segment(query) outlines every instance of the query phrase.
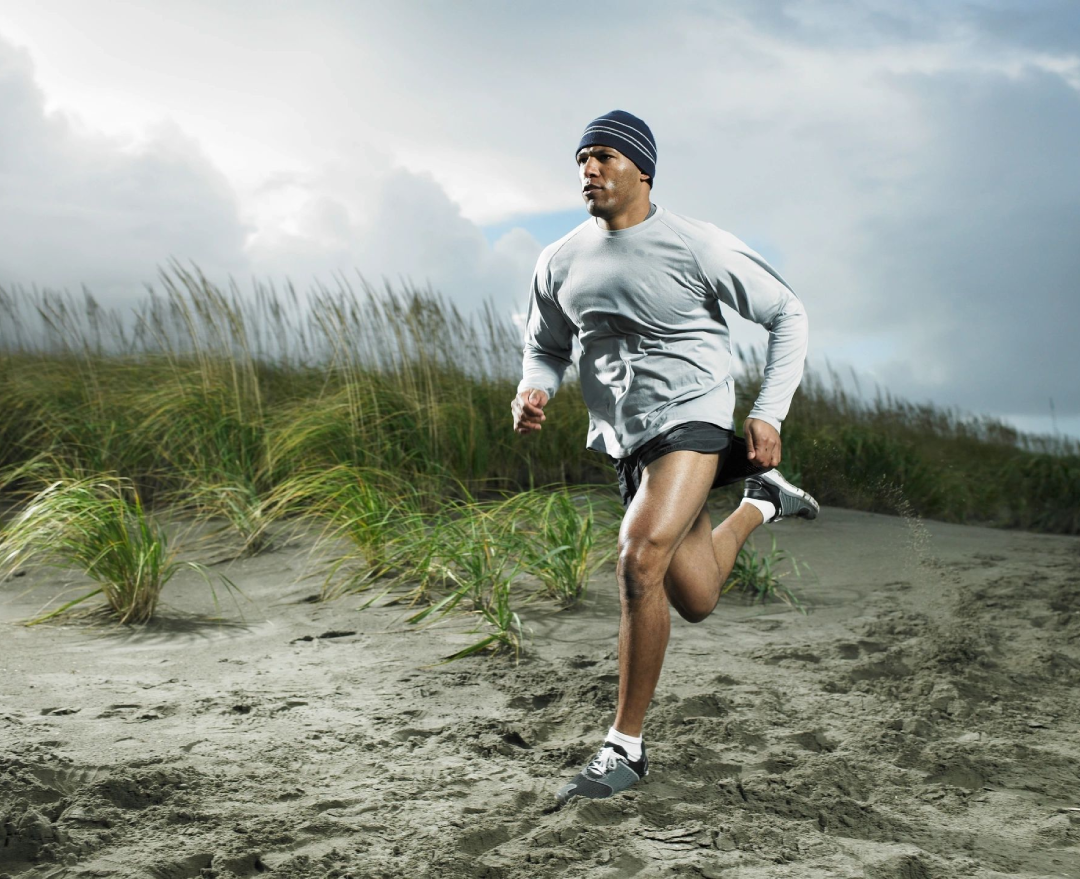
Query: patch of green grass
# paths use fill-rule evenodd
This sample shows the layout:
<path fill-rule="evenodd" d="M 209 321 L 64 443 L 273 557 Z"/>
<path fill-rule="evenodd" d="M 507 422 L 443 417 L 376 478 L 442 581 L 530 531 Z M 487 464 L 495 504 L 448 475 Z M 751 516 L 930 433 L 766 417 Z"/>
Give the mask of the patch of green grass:
<path fill-rule="evenodd" d="M 781 601 L 805 614 L 804 609 L 796 593 L 786 580 L 790 577 L 801 578 L 800 568 L 806 568 L 805 564 L 799 562 L 787 552 L 777 548 L 775 535 L 771 535 L 771 546 L 769 552 L 761 553 L 751 547 L 744 546 L 737 556 L 735 564 L 723 588 L 723 593 L 734 590 L 743 593 L 754 602 L 766 603 L 774 601 Z"/>
<path fill-rule="evenodd" d="M 274 547 L 270 529 L 280 512 L 268 497 L 261 496 L 256 488 L 248 483 L 219 481 L 192 485 L 180 497 L 178 505 L 182 510 L 193 512 L 197 520 L 225 519 L 227 529 L 240 538 L 241 544 L 238 554 L 241 558 L 255 555 Z"/>
<path fill-rule="evenodd" d="M 56 480 L 34 495 L 26 506 L 0 531 L 0 580 L 17 569 L 35 561 L 58 567 L 79 569 L 99 586 L 31 621 L 38 624 L 101 594 L 117 620 L 122 623 L 142 623 L 152 619 L 165 584 L 180 570 L 188 567 L 200 573 L 213 590 L 204 568 L 196 563 L 177 560 L 175 550 L 169 546 L 165 530 L 150 519 L 134 486 L 124 479 L 105 477 Z"/>
<path fill-rule="evenodd" d="M 328 469 L 308 471 L 283 481 L 275 490 L 269 504 L 277 514 L 289 512 L 309 520 L 322 520 L 326 525 L 320 541 L 345 541 L 353 550 L 338 553 L 327 574 L 322 593 L 324 599 L 369 588 L 374 581 L 405 569 L 411 570 L 410 554 L 416 551 L 420 541 L 417 531 L 422 528 L 422 496 L 411 484 L 386 471 L 340 465 Z"/>
<path fill-rule="evenodd" d="M 575 494 L 561 487 L 522 492 L 499 500 L 478 501 L 459 486 L 465 499 L 450 501 L 440 510 L 424 518 L 426 527 L 410 531 L 412 546 L 401 554 L 406 561 L 399 580 L 410 587 L 403 597 L 412 605 L 425 604 L 408 618 L 410 623 L 419 624 L 462 612 L 478 616 L 480 639 L 448 658 L 457 659 L 482 651 L 512 650 L 516 659 L 523 647 L 524 631 L 516 607 L 539 598 L 553 599 L 567 608 L 585 596 L 590 576 L 614 553 L 619 516 L 614 516 L 610 497 L 595 503 L 586 490 Z M 531 574 L 540 581 L 540 590 L 528 585 L 520 574 Z"/>
<path fill-rule="evenodd" d="M 510 605 L 515 578 L 522 569 L 527 549 L 526 539 L 511 516 L 507 516 L 501 504 L 468 503 L 460 506 L 455 515 L 442 519 L 428 539 L 432 541 L 432 563 L 441 571 L 450 590 L 444 597 L 410 616 L 407 622 L 415 624 L 445 616 L 464 605 L 467 613 L 478 616 L 483 637 L 446 659 L 457 659 L 479 652 L 509 648 L 517 658 L 522 648 L 524 633 L 520 618 Z"/>
<path fill-rule="evenodd" d="M 590 578 L 615 552 L 614 539 L 618 526 L 618 519 L 612 519 L 610 506 L 604 505 L 599 516 L 588 491 L 573 492 L 567 487 L 554 486 L 520 493 L 502 504 L 499 513 L 513 517 L 520 522 L 525 548 L 524 569 L 539 579 L 546 595 L 564 607 L 571 607 L 586 595 Z M 597 551 L 598 540 L 605 546 L 601 551 Z"/>

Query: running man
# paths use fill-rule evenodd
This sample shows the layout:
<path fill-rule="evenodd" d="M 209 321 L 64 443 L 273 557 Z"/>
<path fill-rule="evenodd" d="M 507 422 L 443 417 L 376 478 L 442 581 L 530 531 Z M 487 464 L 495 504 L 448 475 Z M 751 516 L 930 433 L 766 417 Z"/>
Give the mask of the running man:
<path fill-rule="evenodd" d="M 591 218 L 543 251 L 535 268 L 524 345 L 523 376 L 512 404 L 515 431 L 522 436 L 542 429 L 545 406 L 557 390 L 571 358 L 573 336 L 580 341 L 579 380 L 590 417 L 587 446 L 612 458 L 627 511 L 620 528 L 617 573 L 621 602 L 618 705 L 615 719 L 599 752 L 575 778 L 556 793 L 561 804 L 576 796 L 602 799 L 633 785 L 649 771 L 642 735 L 643 722 L 659 678 L 670 630 L 669 602 L 687 622 L 701 622 L 712 612 L 741 547 L 757 526 L 791 516 L 816 518 L 819 504 L 772 469 L 781 462 L 780 427 L 802 375 L 808 335 L 807 317 L 801 302 L 766 261 L 736 237 L 710 224 L 676 215 L 650 202 L 657 154 L 652 132 L 641 119 L 618 109 L 590 122 L 576 152 L 582 195 Z M 769 330 L 767 361 L 759 396 L 744 425 L 745 443 L 734 435 L 734 396 L 729 333 L 720 303 Z M 705 506 L 712 486 L 747 476 L 742 504 L 714 529 Z"/>

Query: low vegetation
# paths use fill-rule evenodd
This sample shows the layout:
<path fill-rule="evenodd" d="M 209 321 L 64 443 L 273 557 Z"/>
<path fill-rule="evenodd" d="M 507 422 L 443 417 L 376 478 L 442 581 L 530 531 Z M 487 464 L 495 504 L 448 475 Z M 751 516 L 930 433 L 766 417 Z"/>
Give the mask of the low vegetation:
<path fill-rule="evenodd" d="M 510 597 L 541 595 L 567 607 L 585 595 L 591 573 L 613 552 L 619 513 L 607 460 L 583 449 L 587 416 L 573 377 L 550 404 L 543 433 L 523 439 L 512 434 L 509 406 L 520 370 L 519 331 L 492 310 L 469 319 L 433 291 L 410 286 L 376 289 L 362 282 L 298 293 L 294 288 L 221 289 L 193 270 L 172 264 L 139 307 L 122 313 L 101 308 L 93 297 L 0 288 L 0 412 L 0 500 L 18 511 L 3 531 L 6 570 L 50 546 L 51 559 L 78 565 L 97 580 L 120 620 L 137 621 L 152 615 L 158 593 L 178 565 L 145 510 L 171 507 L 230 529 L 244 554 L 267 549 L 277 520 L 321 521 L 325 538 L 345 548 L 325 577 L 324 597 L 361 590 L 407 602 L 414 624 L 426 624 L 453 610 L 476 616 L 482 637 L 465 651 L 521 647 L 522 631 Z M 836 376 L 809 373 L 795 399 L 784 432 L 784 471 L 828 505 L 1069 534 L 1080 533 L 1080 449 L 1064 440 L 1026 436 L 992 420 L 911 404 L 880 393 L 870 399 L 847 391 Z M 747 554 L 733 584 L 761 597 L 793 597 L 781 587 L 763 588 L 778 557 Z M 746 414 L 756 393 L 761 364 L 743 356 L 737 417 Z M 109 509 L 109 525 L 80 526 L 98 509 Z M 53 473 L 44 495 L 28 473 Z"/>
<path fill-rule="evenodd" d="M 806 566 L 795 559 L 786 551 L 778 549 L 775 535 L 771 535 L 771 545 L 768 552 L 763 553 L 748 545 L 743 548 L 738 555 L 734 566 L 722 590 L 722 594 L 735 590 L 744 593 L 751 601 L 765 603 L 778 600 L 788 604 L 798 610 L 805 612 L 791 578 L 800 579 Z"/>
<path fill-rule="evenodd" d="M 177 559 L 175 550 L 170 546 L 166 530 L 150 518 L 134 486 L 122 479 L 107 477 L 56 480 L 34 494 L 23 510 L 6 526 L 0 538 L 0 579 L 33 562 L 79 570 L 98 586 L 33 619 L 32 623 L 42 622 L 71 609 L 100 594 L 120 623 L 147 622 L 154 614 L 164 585 L 182 568 L 191 568 L 203 576 L 210 588 L 214 589 L 201 564 Z"/>

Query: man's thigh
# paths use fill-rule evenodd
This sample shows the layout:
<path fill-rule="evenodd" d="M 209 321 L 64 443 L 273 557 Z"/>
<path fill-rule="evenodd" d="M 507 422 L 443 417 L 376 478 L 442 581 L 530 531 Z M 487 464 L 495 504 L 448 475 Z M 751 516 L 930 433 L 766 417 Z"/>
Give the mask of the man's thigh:
<path fill-rule="evenodd" d="M 718 464 L 718 454 L 682 450 L 670 452 L 650 463 L 644 470 L 640 487 L 625 515 L 620 532 L 620 544 L 643 544 L 671 556 L 693 527 L 706 502 Z"/>

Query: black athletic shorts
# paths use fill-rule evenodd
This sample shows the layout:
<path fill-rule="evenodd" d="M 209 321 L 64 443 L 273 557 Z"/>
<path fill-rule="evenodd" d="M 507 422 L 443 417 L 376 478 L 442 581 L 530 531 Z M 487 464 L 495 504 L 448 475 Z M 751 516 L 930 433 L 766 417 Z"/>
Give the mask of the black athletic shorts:
<path fill-rule="evenodd" d="M 747 447 L 744 439 L 736 436 L 733 431 L 705 422 L 695 421 L 681 424 L 649 440 L 629 455 L 621 459 L 610 458 L 617 472 L 623 505 L 628 508 L 640 486 L 644 469 L 660 457 L 671 452 L 685 450 L 719 454 L 719 464 L 712 488 L 733 483 L 769 469 L 747 461 Z"/>

